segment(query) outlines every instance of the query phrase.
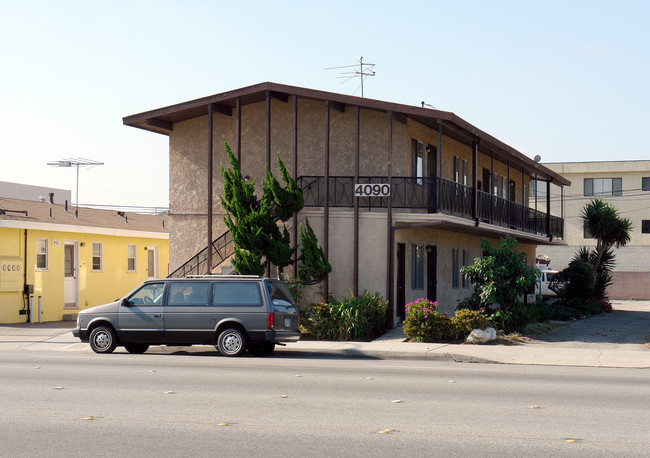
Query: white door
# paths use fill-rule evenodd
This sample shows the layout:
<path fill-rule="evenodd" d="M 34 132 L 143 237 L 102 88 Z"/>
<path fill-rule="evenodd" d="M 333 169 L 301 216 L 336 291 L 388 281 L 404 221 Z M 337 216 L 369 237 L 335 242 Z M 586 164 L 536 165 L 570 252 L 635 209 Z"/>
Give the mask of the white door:
<path fill-rule="evenodd" d="M 74 308 L 78 306 L 77 301 L 78 290 L 77 281 L 78 276 L 77 265 L 77 242 L 64 242 L 64 308 Z"/>
<path fill-rule="evenodd" d="M 147 249 L 148 254 L 147 271 L 147 275 L 148 279 L 159 278 L 158 263 L 158 246 L 148 246 Z"/>

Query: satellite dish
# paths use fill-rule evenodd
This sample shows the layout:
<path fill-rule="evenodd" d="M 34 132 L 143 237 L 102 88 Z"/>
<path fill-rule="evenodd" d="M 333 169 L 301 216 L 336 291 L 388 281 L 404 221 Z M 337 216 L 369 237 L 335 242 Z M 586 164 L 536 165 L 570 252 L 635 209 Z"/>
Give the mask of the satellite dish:
<path fill-rule="evenodd" d="M 540 155 L 536 155 L 534 158 L 534 161 L 538 163 L 541 161 L 541 157 Z"/>

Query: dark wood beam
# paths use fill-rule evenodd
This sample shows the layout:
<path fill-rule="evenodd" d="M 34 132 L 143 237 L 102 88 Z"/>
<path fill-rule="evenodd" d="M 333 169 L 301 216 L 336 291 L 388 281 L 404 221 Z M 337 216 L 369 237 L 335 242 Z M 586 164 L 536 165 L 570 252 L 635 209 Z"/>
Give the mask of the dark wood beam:
<path fill-rule="evenodd" d="M 171 131 L 173 130 L 173 125 L 172 123 L 161 120 L 155 118 L 151 118 L 146 120 L 146 125 Z"/>
<path fill-rule="evenodd" d="M 232 108 L 230 107 L 214 103 L 209 105 L 212 107 L 212 112 L 222 114 L 228 116 L 232 116 Z"/>
<path fill-rule="evenodd" d="M 328 101 L 330 108 L 338 112 L 343 113 L 344 113 L 345 109 L 345 104 L 343 103 L 331 101 Z"/>
<path fill-rule="evenodd" d="M 272 91 L 272 90 L 268 92 L 270 96 L 271 97 L 282 102 L 287 103 L 289 99 L 289 94 L 276 91 Z"/>
<path fill-rule="evenodd" d="M 393 112 L 393 120 L 394 120 L 402 124 L 406 124 L 407 122 L 407 116 L 401 113 L 395 112 Z"/>

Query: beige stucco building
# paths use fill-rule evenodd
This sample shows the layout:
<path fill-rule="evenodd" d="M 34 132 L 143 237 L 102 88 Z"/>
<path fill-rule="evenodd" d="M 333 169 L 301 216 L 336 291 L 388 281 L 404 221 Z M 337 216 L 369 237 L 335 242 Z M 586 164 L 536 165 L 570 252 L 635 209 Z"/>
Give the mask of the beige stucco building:
<path fill-rule="evenodd" d="M 532 179 L 543 180 L 557 188 L 570 184 L 562 176 L 460 118 L 453 113 L 271 83 L 264 83 L 126 117 L 124 124 L 169 136 L 170 188 L 170 267 L 173 275 L 213 272 L 232 252 L 219 199 L 224 189 L 219 164 L 228 165 L 221 137 L 228 141 L 241 163 L 242 173 L 261 185 L 266 165 L 279 177 L 275 156 L 277 152 L 304 190 L 305 208 L 288 224 L 296 241 L 297 225 L 308 217 L 334 269 L 323 287 L 323 293 L 379 292 L 389 300 L 392 321 L 404 319 L 404 304 L 421 296 L 440 301 L 440 311 L 452 313 L 459 301 L 471 294 L 471 286 L 459 274 L 460 267 L 480 255 L 481 238 L 496 240 L 505 235 L 515 236 L 533 264 L 537 245 L 562 245 L 563 222 L 558 214 L 533 210 L 528 206 L 529 184 Z"/>
<path fill-rule="evenodd" d="M 633 225 L 630 244 L 615 250 L 616 264 L 612 274 L 613 282 L 607 292 L 610 297 L 616 299 L 650 299 L 650 160 L 640 161 L 568 162 L 560 163 L 544 163 L 545 166 L 567 178 L 572 184 L 564 189 L 565 239 L 568 245 L 564 247 L 546 246 L 538 248 L 538 255 L 547 255 L 551 261 L 550 267 L 559 270 L 566 267 L 580 246 L 595 246 L 595 239 L 585 237 L 580 216 L 582 210 L 593 198 L 600 198 L 614 205 L 622 217 L 630 218 Z M 562 200 L 560 194 L 551 192 L 551 205 L 553 210 L 562 213 L 560 206 Z"/>

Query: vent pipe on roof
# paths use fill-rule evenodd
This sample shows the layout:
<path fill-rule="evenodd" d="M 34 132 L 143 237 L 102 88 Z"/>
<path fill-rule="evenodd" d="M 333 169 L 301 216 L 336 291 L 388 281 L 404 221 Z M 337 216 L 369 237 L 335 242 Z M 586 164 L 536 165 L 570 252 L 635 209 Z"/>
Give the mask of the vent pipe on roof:
<path fill-rule="evenodd" d="M 49 199 L 51 204 L 54 204 L 54 194 L 55 193 L 51 192 L 49 194 Z"/>
<path fill-rule="evenodd" d="M 68 212 L 68 202 L 69 201 L 65 200 L 65 211 Z"/>

